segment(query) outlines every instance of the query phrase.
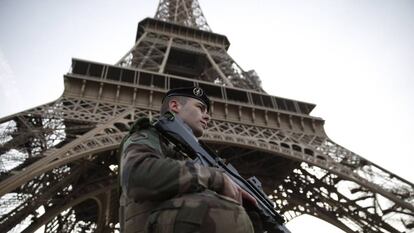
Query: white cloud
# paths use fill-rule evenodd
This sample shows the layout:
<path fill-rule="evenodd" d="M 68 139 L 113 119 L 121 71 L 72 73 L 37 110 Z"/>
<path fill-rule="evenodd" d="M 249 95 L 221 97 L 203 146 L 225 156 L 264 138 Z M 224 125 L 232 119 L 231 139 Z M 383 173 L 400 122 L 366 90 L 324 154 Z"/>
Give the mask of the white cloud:
<path fill-rule="evenodd" d="M 21 96 L 17 84 L 15 80 L 15 75 L 12 69 L 0 48 L 0 84 L 1 82 L 0 89 L 0 116 L 4 115 L 9 112 L 13 109 L 17 109 L 17 106 L 21 105 Z"/>

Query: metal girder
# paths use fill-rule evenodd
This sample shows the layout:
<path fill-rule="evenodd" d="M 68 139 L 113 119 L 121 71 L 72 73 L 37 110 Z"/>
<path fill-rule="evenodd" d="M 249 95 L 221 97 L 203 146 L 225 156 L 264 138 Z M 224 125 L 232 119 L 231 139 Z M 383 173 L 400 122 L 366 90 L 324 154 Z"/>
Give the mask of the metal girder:
<path fill-rule="evenodd" d="M 163 94 L 170 88 L 182 85 L 193 85 L 206 88 L 213 93 L 211 107 L 212 120 L 202 140 L 218 149 L 222 156 L 237 165 L 242 175 L 258 175 L 266 192 L 271 195 L 280 212 L 289 220 L 302 214 L 309 214 L 324 220 L 347 232 L 396 232 L 412 230 L 414 226 L 414 185 L 332 141 L 325 133 L 322 119 L 308 115 L 316 105 L 268 95 L 262 89 L 259 77 L 252 71 L 245 72 L 226 51 L 230 44 L 225 36 L 212 33 L 202 13 L 197 0 L 160 0 L 155 19 L 147 18 L 139 23 L 136 43 L 126 55 L 114 66 L 73 59 L 71 72 L 65 75 L 65 92 L 58 100 L 0 119 L 0 231 L 8 230 L 16 224 L 27 232 L 33 232 L 41 226 L 45 225 L 45 232 L 54 232 L 86 229 L 103 232 L 115 232 L 118 208 L 117 198 L 114 194 L 117 171 L 116 149 L 131 125 L 139 117 L 157 118 Z"/>
<path fill-rule="evenodd" d="M 12 191 L 21 185 L 29 181 L 33 176 L 37 176 L 54 168 L 71 162 L 89 155 L 92 153 L 97 153 L 102 150 L 112 149 L 119 145 L 125 133 L 116 128 L 113 123 L 119 123 L 119 118 L 122 118 L 131 113 L 128 110 L 127 112 L 109 122 L 104 126 L 95 128 L 67 144 L 58 150 L 54 150 L 48 153 L 47 150 L 43 158 L 30 165 L 23 170 L 15 173 L 14 175 L 6 179 L 0 183 L 0 196 Z"/>
<path fill-rule="evenodd" d="M 312 174 L 315 170 L 310 166 L 303 164 L 301 168 L 296 171 L 286 179 L 282 189 L 276 190 L 274 199 L 281 209 L 288 209 L 293 212 L 306 213 L 322 219 L 338 227 L 347 232 L 400 232 L 401 226 L 400 222 L 400 228 L 396 228 L 389 223 L 396 223 L 391 220 L 393 216 L 380 213 L 372 210 L 376 208 L 369 199 L 373 199 L 372 193 L 368 192 L 363 198 L 355 199 L 350 199 L 350 197 L 343 194 L 338 187 L 342 179 L 335 175 L 327 173 L 323 176 Z M 397 217 L 393 220 L 400 221 Z M 299 214 L 295 213 L 294 218 Z"/>
<path fill-rule="evenodd" d="M 414 205 L 413 201 L 414 191 L 414 186 L 408 182 L 389 172 L 382 169 L 380 173 L 373 174 L 368 167 L 380 169 L 373 164 L 359 156 L 334 143 L 327 138 L 325 142 L 320 145 L 306 144 L 295 139 L 287 140 L 289 136 L 289 131 L 271 129 L 245 125 L 242 129 L 239 124 L 227 122 L 212 121 L 212 126 L 207 130 L 206 141 L 224 141 L 233 145 L 245 145 L 243 146 L 267 151 L 271 153 L 279 153 L 288 158 L 306 162 L 322 168 L 339 175 L 345 179 L 354 181 L 377 192 L 378 192 L 414 212 Z M 357 157 L 360 162 L 357 166 L 355 162 L 350 166 L 348 162 L 340 163 L 349 160 L 355 161 Z M 387 180 L 390 184 L 396 186 L 393 188 L 382 185 L 383 180 Z M 258 134 L 261 131 L 268 131 L 266 135 L 262 133 Z M 286 136 L 280 140 L 280 135 Z M 306 153 L 306 149 L 313 153 Z M 394 192 L 399 189 L 401 193 Z M 330 151 L 330 153 L 324 153 L 324 151 Z"/>
<path fill-rule="evenodd" d="M 154 18 L 161 20 L 171 22 L 185 26 L 189 27 L 198 28 L 196 29 L 211 31 L 203 14 L 197 0 L 160 0 L 157 11 Z"/>
<path fill-rule="evenodd" d="M 372 196 L 373 193 L 378 193 L 392 201 L 399 208 L 387 209 L 387 213 L 400 214 L 412 216 L 414 211 L 412 204 L 405 196 L 408 193 L 398 194 L 377 186 L 346 167 L 348 165 L 338 163 L 331 158 L 335 155 L 319 154 L 316 146 L 311 144 L 307 145 L 293 138 L 289 139 L 289 132 L 281 129 L 277 130 L 259 127 L 252 125 L 245 125 L 227 122 L 218 121 L 213 119 L 211 126 L 203 138 L 207 143 L 233 145 L 231 146 L 242 147 L 258 151 L 264 151 L 275 156 L 280 156 L 302 162 L 305 164 L 312 164 L 322 168 L 326 174 L 336 174 L 339 181 L 352 181 L 354 184 L 364 188 L 365 192 Z M 0 183 L 1 196 L 11 192 L 18 187 L 26 183 L 29 183 L 31 179 L 60 166 L 72 163 L 78 160 L 104 151 L 113 150 L 120 142 L 125 132 L 115 127 L 115 123 L 121 123 L 129 126 L 137 116 L 145 114 L 149 115 L 148 111 L 136 109 L 126 111 L 116 118 L 100 127 L 99 126 L 56 151 L 46 155 L 31 166 L 26 167 L 24 171 L 16 172 L 13 177 L 7 179 Z M 333 206 L 342 207 L 344 210 L 352 208 L 344 205 L 342 199 L 337 200 L 331 200 Z M 362 215 L 373 214 L 366 211 L 355 201 L 354 206 L 354 210 L 362 211 Z M 305 153 L 303 148 L 313 148 L 315 154 L 310 155 Z M 357 225 L 361 227 L 366 226 L 353 218 L 353 221 L 357 221 Z M 331 183 L 330 189 L 336 190 L 335 184 Z M 294 149 L 293 145 L 300 146 L 301 150 Z M 287 182 L 286 185 L 282 185 L 284 190 L 291 183 Z M 338 156 L 344 157 L 343 148 Z M 257 163 L 256 167 L 260 168 L 264 163 Z M 277 187 L 266 187 L 267 190 L 272 189 L 277 189 Z M 290 147 L 280 146 L 283 142 Z M 289 197 L 285 197 L 284 200 L 289 202 Z M 377 216 L 377 220 L 386 221 Z M 297 178 L 290 180 L 297 182 Z M 333 146 L 332 141 L 328 145 Z M 283 199 L 279 196 L 278 201 Z M 329 151 L 336 151 L 331 148 Z M 312 183 L 311 188 L 316 184 Z M 152 115 L 157 115 L 155 111 Z M 338 195 L 339 191 L 334 191 Z M 349 203 L 353 199 L 348 199 Z M 381 225 L 389 224 L 385 222 Z M 356 169 L 353 165 L 352 169 Z"/>
<path fill-rule="evenodd" d="M 116 192 L 117 186 L 116 180 L 109 186 L 106 184 L 96 189 L 92 189 L 87 192 L 80 195 L 75 195 L 69 199 L 69 201 L 65 203 L 65 202 L 55 206 L 47 210 L 41 217 L 37 218 L 36 222 L 27 227 L 22 233 L 31 233 L 50 222 L 55 217 L 64 211 L 81 203 L 89 199 L 96 201 L 99 208 L 99 213 L 96 213 L 98 219 L 97 224 L 96 231 L 101 232 L 112 232 L 116 229 L 115 224 L 109 224 L 105 218 L 108 218 L 107 213 L 110 207 L 108 201 L 112 194 Z"/>
<path fill-rule="evenodd" d="M 19 223 L 29 215 L 34 215 L 38 209 L 42 206 L 47 206 L 56 194 L 63 189 L 61 188 L 71 183 L 80 176 L 81 172 L 80 170 L 76 170 L 72 173 L 68 171 L 70 169 L 63 169 L 64 175 L 60 179 L 54 175 L 54 171 L 58 171 L 62 169 L 55 169 L 45 173 L 33 179 L 33 176 L 31 182 L 34 187 L 24 187 L 23 184 L 20 192 L 23 192 L 31 195 L 31 197 L 25 200 L 17 207 L 11 211 L 6 214 L 3 214 L 0 219 L 1 224 L 0 229 L 1 232 L 7 232 Z M 48 178 L 51 176 L 55 176 L 54 178 Z"/>
<path fill-rule="evenodd" d="M 202 78 L 231 87 L 238 87 L 263 92 L 260 79 L 255 73 L 244 71 L 229 55 L 226 51 L 226 47 L 220 44 L 215 44 L 211 42 L 198 39 L 191 40 L 184 38 L 177 33 L 165 32 L 161 30 L 152 30 L 144 27 L 145 32 L 141 35 L 134 46 L 130 50 L 117 64 L 122 66 L 142 69 L 156 72 L 165 73 L 172 72 L 166 69 L 167 59 L 173 59 L 170 54 L 172 49 L 175 51 L 184 51 L 191 52 L 193 55 L 198 54 L 199 59 L 204 59 L 208 61 L 197 74 L 194 78 Z M 181 66 L 182 70 L 192 66 Z M 168 62 L 173 64 L 173 61 Z"/>

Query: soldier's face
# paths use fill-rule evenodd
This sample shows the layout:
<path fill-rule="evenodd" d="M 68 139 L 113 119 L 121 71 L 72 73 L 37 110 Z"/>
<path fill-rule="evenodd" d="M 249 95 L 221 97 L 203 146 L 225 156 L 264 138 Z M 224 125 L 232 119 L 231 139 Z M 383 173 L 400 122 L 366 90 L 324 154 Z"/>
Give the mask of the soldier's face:
<path fill-rule="evenodd" d="M 193 132 L 196 137 L 200 137 L 203 135 L 203 131 L 207 128 L 207 124 L 210 119 L 210 117 L 207 111 L 207 109 L 203 102 L 193 98 L 187 98 L 187 103 L 183 104 L 178 103 L 176 110 L 176 114 L 181 117 L 186 124 L 191 128 Z"/>

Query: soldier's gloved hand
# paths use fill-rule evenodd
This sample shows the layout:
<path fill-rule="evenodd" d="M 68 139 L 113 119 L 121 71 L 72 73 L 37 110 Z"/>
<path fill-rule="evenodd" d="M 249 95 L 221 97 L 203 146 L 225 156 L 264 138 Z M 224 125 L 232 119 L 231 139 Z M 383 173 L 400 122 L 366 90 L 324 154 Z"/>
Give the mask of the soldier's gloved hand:
<path fill-rule="evenodd" d="M 224 185 L 223 190 L 221 194 L 225 196 L 229 197 L 235 200 L 243 206 L 243 202 L 247 203 L 253 206 L 257 206 L 257 202 L 253 196 L 252 196 L 247 192 L 240 188 L 240 186 L 235 183 L 225 174 L 223 174 L 224 180 Z"/>

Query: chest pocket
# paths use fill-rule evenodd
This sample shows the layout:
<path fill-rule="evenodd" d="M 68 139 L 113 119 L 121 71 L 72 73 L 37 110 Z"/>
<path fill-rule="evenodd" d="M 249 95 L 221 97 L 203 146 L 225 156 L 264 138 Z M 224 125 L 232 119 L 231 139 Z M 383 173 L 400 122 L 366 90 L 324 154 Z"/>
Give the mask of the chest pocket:
<path fill-rule="evenodd" d="M 200 232 L 201 226 L 207 215 L 208 211 L 208 204 L 203 202 L 198 203 L 198 205 L 194 206 L 185 205 L 185 200 L 178 205 L 175 202 L 174 204 L 169 201 L 164 203 L 151 214 L 149 218 L 147 223 L 146 232 L 151 233 L 189 233 Z"/>

